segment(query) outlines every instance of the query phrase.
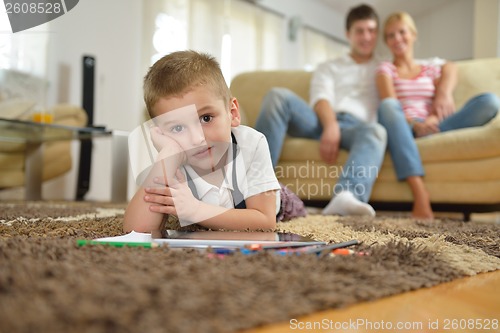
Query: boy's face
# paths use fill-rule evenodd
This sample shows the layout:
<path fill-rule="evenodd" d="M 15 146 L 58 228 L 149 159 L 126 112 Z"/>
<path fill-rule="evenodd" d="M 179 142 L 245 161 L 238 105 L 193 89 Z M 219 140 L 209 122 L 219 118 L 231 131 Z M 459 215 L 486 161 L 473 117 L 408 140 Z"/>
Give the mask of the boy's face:
<path fill-rule="evenodd" d="M 350 42 L 351 50 L 353 54 L 363 57 L 371 57 L 376 46 L 378 29 L 377 28 L 377 22 L 372 19 L 367 19 L 363 20 L 358 20 L 353 23 L 350 28 L 346 33 L 347 37 Z"/>
<path fill-rule="evenodd" d="M 154 105 L 153 112 L 163 134 L 177 142 L 187 156 L 188 163 L 196 170 L 212 170 L 220 168 L 225 162 L 224 158 L 231 141 L 231 128 L 240 125 L 240 116 L 238 103 L 236 99 L 232 98 L 228 106 L 211 90 L 204 86 L 197 86 L 184 95 L 162 98 Z M 193 104 L 195 107 L 182 110 L 177 110 Z"/>

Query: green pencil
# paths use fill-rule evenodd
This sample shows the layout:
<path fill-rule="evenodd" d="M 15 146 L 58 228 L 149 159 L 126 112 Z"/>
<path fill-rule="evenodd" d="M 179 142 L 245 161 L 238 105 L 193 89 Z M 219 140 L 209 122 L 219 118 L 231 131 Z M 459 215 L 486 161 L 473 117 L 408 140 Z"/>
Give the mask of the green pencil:
<path fill-rule="evenodd" d="M 116 247 L 136 247 L 151 248 L 158 247 L 158 244 L 154 243 L 146 242 L 115 242 L 111 241 L 109 242 L 105 242 L 90 240 L 77 240 L 77 245 L 79 246 L 92 245 L 106 245 Z"/>

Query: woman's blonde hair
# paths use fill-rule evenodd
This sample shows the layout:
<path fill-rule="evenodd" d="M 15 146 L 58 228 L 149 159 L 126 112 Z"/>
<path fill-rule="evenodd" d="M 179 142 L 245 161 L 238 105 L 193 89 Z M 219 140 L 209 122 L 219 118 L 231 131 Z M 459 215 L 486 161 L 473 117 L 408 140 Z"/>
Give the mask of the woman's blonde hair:
<path fill-rule="evenodd" d="M 396 22 L 401 22 L 408 26 L 408 27 L 412 33 L 416 36 L 417 34 L 417 29 L 414 21 L 412 17 L 406 12 L 397 12 L 392 14 L 385 20 L 384 27 L 383 32 L 384 30 L 384 40 L 386 40 L 386 37 L 385 32 L 388 26 L 393 23 Z"/>
<path fill-rule="evenodd" d="M 181 96 L 198 86 L 205 86 L 212 90 L 216 96 L 220 98 L 224 101 L 224 105 L 228 106 L 231 98 L 231 94 L 222 73 L 219 65 L 215 58 L 210 55 L 189 50 L 190 51 L 178 51 L 165 56 L 156 62 L 149 70 L 144 79 L 144 99 L 149 115 L 154 118 L 153 108 L 160 98 L 175 96 Z"/>

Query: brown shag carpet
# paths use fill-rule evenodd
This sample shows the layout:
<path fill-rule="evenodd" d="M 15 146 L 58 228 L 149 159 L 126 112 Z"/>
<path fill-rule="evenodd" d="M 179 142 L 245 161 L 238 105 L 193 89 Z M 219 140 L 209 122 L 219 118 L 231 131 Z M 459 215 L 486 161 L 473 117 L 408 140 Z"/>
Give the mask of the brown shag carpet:
<path fill-rule="evenodd" d="M 314 236 L 318 240 L 336 242 L 357 239 L 363 242 L 356 250 L 368 251 L 368 256 L 352 256 L 318 257 L 313 255 L 281 256 L 265 253 L 247 256 L 238 253 L 221 259 L 208 258 L 203 252 L 162 248 L 115 248 L 103 246 L 76 247 L 75 240 L 120 235 L 125 205 L 53 202 L 31 203 L 0 203 L 0 332 L 121 332 L 232 332 L 265 324 L 283 321 L 316 311 L 348 305 L 434 285 L 454 279 L 500 268 L 500 226 L 495 224 L 452 221 L 427 222 L 393 218 L 344 218 L 313 215 L 278 225 L 279 230 Z"/>

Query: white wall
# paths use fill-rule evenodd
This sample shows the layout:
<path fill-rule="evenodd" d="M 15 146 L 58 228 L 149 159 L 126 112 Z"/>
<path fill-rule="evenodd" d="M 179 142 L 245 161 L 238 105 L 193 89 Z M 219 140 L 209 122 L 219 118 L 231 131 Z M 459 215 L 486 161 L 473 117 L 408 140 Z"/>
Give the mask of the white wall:
<path fill-rule="evenodd" d="M 142 74 L 140 70 L 142 13 L 142 2 L 135 0 L 86 0 L 79 2 L 75 8 L 66 14 L 50 23 L 49 78 L 53 83 L 50 90 L 49 103 L 67 103 L 82 105 L 82 68 L 81 59 L 84 54 L 96 56 L 94 121 L 94 125 L 105 125 L 108 129 L 119 130 L 132 130 L 140 120 L 139 112 L 142 105 Z M 101 138 L 93 141 L 93 155 L 90 190 L 85 198 L 89 200 L 109 200 L 111 191 L 111 139 Z M 44 186 L 44 198 L 59 198 L 63 192 L 65 199 L 74 199 L 76 189 L 78 149 L 74 153 L 74 166 L 72 172 L 64 177 Z"/>
<path fill-rule="evenodd" d="M 475 0 L 474 13 L 475 28 L 474 31 L 474 58 L 496 57 L 500 56 L 500 0 Z"/>
<path fill-rule="evenodd" d="M 474 13 L 474 3 L 483 1 L 498 2 L 500 0 L 453 0 L 445 3 L 432 9 L 414 16 L 419 32 L 419 39 L 416 45 L 415 53 L 417 57 L 424 58 L 438 56 L 446 59 L 455 60 L 468 59 L 474 57 L 474 32 L 475 28 Z M 283 14 L 287 20 L 285 24 L 288 24 L 289 19 L 295 16 L 299 16 L 303 23 L 345 41 L 345 13 L 336 11 L 319 0 L 261 0 L 257 2 L 261 6 Z M 298 68 L 301 43 L 289 41 L 286 37 L 283 41 L 284 56 L 283 61 L 283 68 Z M 405 10 L 405 0 L 400 0 L 400 4 L 393 8 L 388 7 L 380 8 L 379 12 L 381 26 L 389 13 L 399 10 Z M 376 52 L 383 57 L 390 57 L 381 37 Z M 491 39 L 495 36 L 490 35 L 485 38 Z M 352 6 L 362 2 L 353 2 Z"/>
<path fill-rule="evenodd" d="M 419 36 L 416 44 L 415 55 L 420 58 L 425 58 L 435 56 L 451 60 L 460 60 L 473 58 L 474 54 L 474 1 L 466 0 L 456 0 L 445 6 L 441 6 L 431 11 L 414 18 L 419 32 Z"/>
<path fill-rule="evenodd" d="M 317 0 L 261 0 L 257 3 L 262 7 L 267 8 L 284 15 L 285 19 L 286 30 L 287 32 L 289 22 L 292 17 L 300 17 L 302 23 L 340 39 L 345 40 L 345 30 L 344 25 L 345 19 L 343 13 L 339 13 L 323 3 Z M 300 47 L 299 38 L 295 41 L 289 41 L 288 36 L 282 41 L 283 51 L 282 69 L 297 69 L 301 62 L 299 58 L 301 54 Z"/>

